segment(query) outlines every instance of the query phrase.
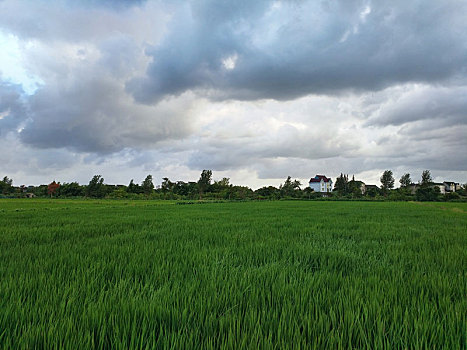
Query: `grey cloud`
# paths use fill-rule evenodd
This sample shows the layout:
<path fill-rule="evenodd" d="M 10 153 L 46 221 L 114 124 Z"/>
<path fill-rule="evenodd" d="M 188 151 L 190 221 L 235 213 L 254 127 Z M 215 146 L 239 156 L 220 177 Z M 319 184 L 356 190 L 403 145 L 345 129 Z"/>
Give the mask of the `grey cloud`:
<path fill-rule="evenodd" d="M 66 147 L 80 151 L 104 153 L 115 152 L 128 147 L 153 147 L 161 140 L 182 138 L 190 132 L 190 123 L 185 120 L 184 113 L 191 108 L 191 102 L 181 99 L 174 104 L 167 102 L 154 107 L 134 104 L 130 97 L 125 94 L 123 87 L 119 82 L 104 76 L 99 76 L 96 69 L 84 79 L 77 79 L 71 87 L 59 86 L 50 89 L 46 87 L 38 91 L 30 100 L 31 115 L 29 121 L 21 132 L 20 137 L 24 143 L 41 148 L 55 148 Z"/>
<path fill-rule="evenodd" d="M 299 130 L 290 125 L 284 125 L 276 131 L 265 135 L 253 134 L 248 137 L 233 137 L 224 140 L 218 139 L 207 139 L 197 143 L 197 151 L 192 153 L 188 161 L 188 166 L 194 169 L 209 168 L 220 171 L 224 170 L 254 167 L 259 163 L 282 158 L 299 158 L 313 160 L 335 157 L 340 155 L 349 154 L 357 150 L 357 145 L 338 138 L 337 134 L 327 133 L 328 139 L 319 135 L 314 134 L 311 128 Z"/>
<path fill-rule="evenodd" d="M 81 57 L 71 57 L 56 64 L 62 69 L 58 74 L 51 73 L 44 77 L 44 85 L 33 95 L 25 98 L 29 110 L 27 120 L 18 136 L 26 144 L 40 148 L 61 148 L 65 147 L 82 152 L 112 153 L 130 147 L 138 148 L 153 147 L 160 141 L 183 138 L 191 132 L 191 122 L 184 116 L 191 111 L 194 105 L 192 100 L 188 95 L 153 106 L 142 105 L 135 102 L 124 90 L 124 81 L 126 77 L 131 76 L 141 63 L 138 58 L 139 46 L 134 44 L 126 35 L 118 35 L 112 34 L 97 47 L 99 53 L 81 63 Z M 48 63 L 45 72 L 50 69 Z M 54 47 L 49 51 L 54 54 Z"/>
<path fill-rule="evenodd" d="M 164 27 L 167 16 L 163 12 L 159 3 L 152 3 L 148 4 L 144 1 L 112 1 L 108 0 L 102 1 L 93 0 L 85 1 L 49 1 L 5 0 L 0 3 L 0 29 L 12 33 L 23 40 L 45 40 L 50 43 L 56 42 L 81 43 L 91 40 L 97 40 L 107 37 L 111 32 L 118 33 L 131 33 L 136 41 L 141 41 L 150 34 L 152 38 L 151 42 L 157 42 L 159 33 Z"/>
<path fill-rule="evenodd" d="M 24 92 L 20 85 L 3 82 L 0 78 L 0 136 L 12 131 L 16 130 L 27 117 L 27 107 L 24 98 Z"/>
<path fill-rule="evenodd" d="M 421 120 L 439 119 L 441 124 L 450 125 L 458 125 L 467 124 L 467 86 L 424 86 L 420 87 L 416 87 L 394 99 L 394 95 L 387 97 L 389 99 L 378 105 L 379 109 L 372 112 L 366 124 L 379 126 L 390 125 L 400 125 Z"/>
<path fill-rule="evenodd" d="M 192 111 L 195 104 L 189 94 L 152 106 L 138 104 L 124 90 L 124 82 L 145 66 L 147 59 L 143 54 L 143 43 L 146 28 L 157 33 L 163 25 L 163 14 L 160 23 L 154 19 L 161 13 L 156 5 L 149 4 L 143 9 L 128 10 L 124 13 L 109 12 L 105 6 L 80 5 L 75 3 L 59 2 L 56 7 L 45 7 L 44 3 L 7 1 L 0 4 L 0 24 L 14 34 L 31 41 L 32 45 L 23 45 L 24 63 L 30 73 L 39 77 L 42 81 L 41 87 L 31 96 L 22 95 L 9 87 L 1 86 L 2 109 L 8 109 L 8 116 L 0 120 L 1 131 L 13 130 L 23 143 L 38 148 L 67 148 L 81 152 L 112 153 L 127 148 L 152 148 L 162 141 L 183 138 L 191 132 L 192 122 L 185 116 Z M 37 24 L 40 28 L 30 28 L 28 22 Z M 35 15 L 39 18 L 38 23 L 31 20 Z M 148 21 L 156 22 L 148 27 Z"/>
<path fill-rule="evenodd" d="M 392 84 L 414 81 L 419 82 L 442 81 L 466 70 L 467 46 L 459 33 L 465 33 L 467 29 L 463 14 L 467 11 L 467 4 L 456 1 L 406 2 L 387 3 L 362 1 L 328 3 L 324 5 L 312 1 L 267 3 L 258 2 L 250 12 L 251 2 L 226 6 L 225 2 L 204 1 L 191 3 L 191 8 L 185 5 L 175 10 L 167 35 L 162 43 L 146 51 L 153 59 L 146 76 L 135 79 L 128 83 L 127 88 L 140 101 L 150 103 L 191 89 L 218 99 L 230 98 L 248 100 L 267 98 L 286 100 L 312 93 L 333 94 L 348 90 L 366 90 L 381 89 Z M 236 57 L 235 68 L 228 70 L 222 62 L 229 57 Z"/>
<path fill-rule="evenodd" d="M 123 9 L 134 6 L 141 6 L 144 2 L 145 4 L 146 0 L 84 0 L 86 1 L 82 1 L 79 5 L 84 4 L 89 6 L 109 8 L 119 10 L 119 9 Z"/>

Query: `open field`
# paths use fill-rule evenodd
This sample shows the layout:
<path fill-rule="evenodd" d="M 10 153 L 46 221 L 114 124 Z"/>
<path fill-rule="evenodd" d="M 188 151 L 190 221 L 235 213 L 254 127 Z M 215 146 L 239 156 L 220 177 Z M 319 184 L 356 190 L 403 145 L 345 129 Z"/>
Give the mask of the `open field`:
<path fill-rule="evenodd" d="M 284 201 L 195 204 L 189 205 L 152 201 L 0 200 L 0 348 L 20 348 L 198 348 L 310 348 L 465 349 L 467 328 L 467 203 L 323 202 Z"/>

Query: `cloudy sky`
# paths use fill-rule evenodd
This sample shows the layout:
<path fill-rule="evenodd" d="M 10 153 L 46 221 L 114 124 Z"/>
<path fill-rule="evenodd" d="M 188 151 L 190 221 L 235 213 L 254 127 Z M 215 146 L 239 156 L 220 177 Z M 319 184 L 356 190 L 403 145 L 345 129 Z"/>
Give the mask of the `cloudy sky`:
<path fill-rule="evenodd" d="M 397 180 L 406 171 L 417 181 L 423 169 L 430 169 L 435 180 L 467 181 L 467 2 L 463 0 L 397 0 L 233 1 L 211 0 L 186 1 L 36 0 L 0 0 L 0 175 L 12 177 L 15 185 L 78 181 L 84 184 L 95 174 L 102 174 L 107 183 L 141 182 L 147 174 L 153 174 L 157 185 L 165 175 L 172 180 L 196 181 L 202 169 L 212 169 L 214 180 L 230 176 L 231 182 L 257 188 L 263 185 L 278 185 L 289 175 L 305 182 L 317 173 L 336 178 L 342 171 L 368 183 L 378 184 L 382 170 L 392 169 Z"/>

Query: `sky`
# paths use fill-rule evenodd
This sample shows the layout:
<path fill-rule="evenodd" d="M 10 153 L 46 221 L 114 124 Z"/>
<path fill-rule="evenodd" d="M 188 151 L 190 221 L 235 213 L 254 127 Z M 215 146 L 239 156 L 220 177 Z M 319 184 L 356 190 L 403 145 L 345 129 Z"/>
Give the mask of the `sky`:
<path fill-rule="evenodd" d="M 397 181 L 405 173 L 410 173 L 414 182 L 419 181 L 423 170 L 429 169 L 435 181 L 467 182 L 467 0 L 413 0 L 409 1 L 331 0 L 246 1 L 204 0 L 190 1 L 0 0 L 0 175 L 12 178 L 15 185 L 37 185 L 54 181 L 88 183 L 94 174 L 102 174 L 106 183 L 125 184 L 142 181 L 151 173 L 157 186 L 165 176 L 172 180 L 197 181 L 203 168 L 212 170 L 214 179 L 229 177 L 232 183 L 257 188 L 267 185 L 277 186 L 290 176 L 306 185 L 311 177 L 321 173 L 334 179 L 342 172 L 370 184 L 378 184 L 383 170 L 391 169 Z"/>

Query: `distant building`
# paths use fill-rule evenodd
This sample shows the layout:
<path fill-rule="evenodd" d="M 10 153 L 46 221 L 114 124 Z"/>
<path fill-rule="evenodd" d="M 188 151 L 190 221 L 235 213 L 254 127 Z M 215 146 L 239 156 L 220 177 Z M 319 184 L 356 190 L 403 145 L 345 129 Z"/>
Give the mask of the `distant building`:
<path fill-rule="evenodd" d="M 445 188 L 445 187 L 444 183 L 433 183 L 432 186 L 433 188 L 438 187 L 440 191 L 441 194 L 445 194 L 446 193 Z"/>
<path fill-rule="evenodd" d="M 353 178 L 352 180 L 348 182 L 348 186 L 353 192 L 356 187 L 359 191 L 363 196 L 366 192 L 366 186 L 364 182 L 357 180 L 356 180 Z"/>
<path fill-rule="evenodd" d="M 416 194 L 416 192 L 420 187 L 420 185 L 419 184 L 411 183 L 409 186 L 409 187 L 411 194 L 414 194 L 412 195 Z"/>
<path fill-rule="evenodd" d="M 450 191 L 446 189 L 446 182 L 442 183 L 431 183 L 428 185 L 426 185 L 430 188 L 439 188 L 440 194 L 447 194 L 445 193 Z M 412 183 L 409 187 L 411 191 L 411 194 L 416 194 L 418 189 L 422 187 L 420 184 L 418 184 Z"/>
<path fill-rule="evenodd" d="M 316 175 L 315 177 L 310 179 L 309 183 L 309 187 L 315 192 L 331 192 L 332 190 L 332 180 L 323 175 Z"/>
<path fill-rule="evenodd" d="M 446 181 L 444 182 L 443 183 L 445 188 L 445 192 L 455 192 L 461 189 L 462 187 L 459 183 L 447 181 Z"/>

